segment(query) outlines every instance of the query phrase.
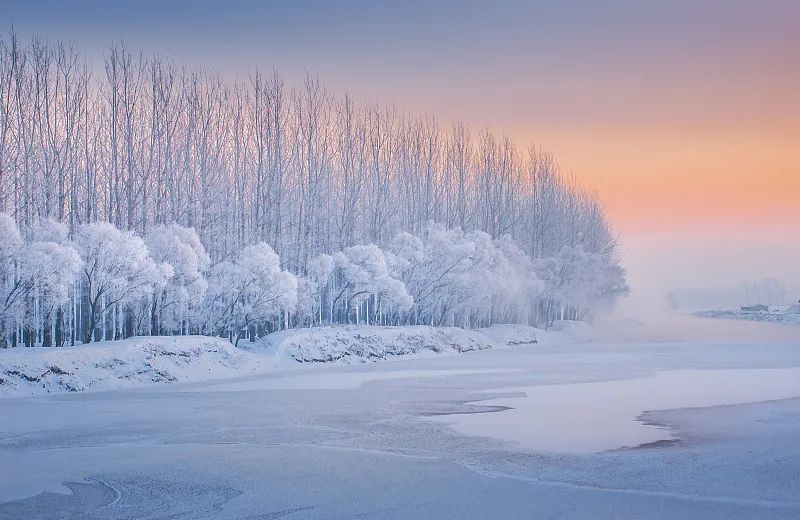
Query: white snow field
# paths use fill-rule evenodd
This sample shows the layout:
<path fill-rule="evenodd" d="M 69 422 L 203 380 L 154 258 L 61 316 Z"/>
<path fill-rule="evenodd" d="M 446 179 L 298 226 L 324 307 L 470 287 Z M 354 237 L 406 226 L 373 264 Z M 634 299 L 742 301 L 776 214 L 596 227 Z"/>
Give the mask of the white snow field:
<path fill-rule="evenodd" d="M 726 321 L 686 319 L 680 333 L 671 338 L 662 330 L 650 338 L 640 329 L 629 339 L 613 339 L 606 329 L 601 339 L 585 341 L 585 334 L 540 334 L 539 343 L 518 345 L 509 328 L 480 333 L 498 348 L 476 349 L 456 355 L 386 355 L 390 362 L 362 363 L 355 356 L 338 363 L 277 363 L 294 352 L 306 352 L 307 341 L 291 347 L 283 339 L 273 348 L 253 344 L 231 374 L 219 372 L 211 382 L 180 375 L 175 383 L 132 388 L 61 393 L 0 399 L 0 519 L 74 518 L 153 519 L 507 518 L 622 519 L 800 519 L 800 399 L 797 390 L 800 365 L 800 327 L 739 322 L 732 337 Z M 456 421 L 479 420 L 486 430 L 462 432 Z M 566 440 L 546 444 L 538 433 L 543 429 Z M 697 323 L 704 333 L 692 340 L 688 331 Z M 718 339 L 707 339 L 712 326 L 722 327 Z"/>

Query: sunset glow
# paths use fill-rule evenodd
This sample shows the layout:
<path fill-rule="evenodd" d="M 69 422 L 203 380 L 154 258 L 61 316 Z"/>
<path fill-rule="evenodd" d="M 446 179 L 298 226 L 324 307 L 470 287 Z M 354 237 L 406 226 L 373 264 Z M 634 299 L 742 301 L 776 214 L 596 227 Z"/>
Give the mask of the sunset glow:
<path fill-rule="evenodd" d="M 777 141 L 763 136 L 742 136 L 730 135 L 700 136 L 686 132 L 679 135 L 651 136 L 632 135 L 588 137 L 582 141 L 554 145 L 560 156 L 570 156 L 569 167 L 580 173 L 579 177 L 598 190 L 620 230 L 632 234 L 647 233 L 652 231 L 699 232 L 737 230 L 744 232 L 796 229 L 800 218 L 800 179 L 794 150 L 800 149 L 800 139 L 793 143 Z"/>
<path fill-rule="evenodd" d="M 0 0 L 0 519 L 130 518 L 202 520 L 325 519 L 800 520 L 800 0 Z"/>
<path fill-rule="evenodd" d="M 725 237 L 745 264 L 727 274 L 733 283 L 762 276 L 761 269 L 785 278 L 800 278 L 800 169 L 796 161 L 800 142 L 800 71 L 799 4 L 790 0 L 678 2 L 659 3 L 618 0 L 605 3 L 544 2 L 521 5 L 504 4 L 487 10 L 481 2 L 438 3 L 432 6 L 354 1 L 335 6 L 306 1 L 289 7 L 247 2 L 222 12 L 203 2 L 193 3 L 189 20 L 180 6 L 163 7 L 148 0 L 133 6 L 123 3 L 92 7 L 90 18 L 57 2 L 40 12 L 27 2 L 3 2 L 0 19 L 12 21 L 21 34 L 70 39 L 98 63 L 113 40 L 189 64 L 203 64 L 230 77 L 246 78 L 255 68 L 279 70 L 290 85 L 299 85 L 306 70 L 319 75 L 331 92 L 352 94 L 356 100 L 393 104 L 403 113 L 434 116 L 440 124 L 462 119 L 475 134 L 484 128 L 513 137 L 521 154 L 533 143 L 552 151 L 562 168 L 599 193 L 630 257 L 634 257 L 656 238 L 688 249 L 685 253 L 729 264 L 719 249 L 703 247 L 704 237 Z M 794 238 L 783 245 L 783 255 L 765 265 L 755 244 L 781 233 Z M 662 267 L 637 274 L 649 280 Z M 686 287 L 702 283 L 700 278 L 684 281 Z"/>

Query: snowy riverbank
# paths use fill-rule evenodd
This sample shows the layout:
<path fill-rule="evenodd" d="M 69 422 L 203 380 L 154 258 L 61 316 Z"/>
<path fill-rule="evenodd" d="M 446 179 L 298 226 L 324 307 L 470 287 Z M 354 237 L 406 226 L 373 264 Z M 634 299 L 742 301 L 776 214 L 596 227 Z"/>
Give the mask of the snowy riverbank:
<path fill-rule="evenodd" d="M 692 314 L 698 317 L 720 319 L 730 319 L 796 325 L 800 325 L 800 305 L 796 305 L 786 309 L 780 310 L 758 311 L 730 310 L 715 310 L 699 311 Z"/>
<path fill-rule="evenodd" d="M 142 337 L 119 341 L 63 348 L 18 348 L 0 351 L 0 397 L 13 397 L 94 390 L 109 390 L 179 382 L 196 382 L 208 380 L 232 378 L 312 365 L 334 364 L 349 365 L 404 358 L 441 356 L 494 348 L 522 348 L 534 346 L 540 341 L 548 344 L 584 339 L 584 332 L 578 323 L 556 332 L 544 331 L 521 325 L 500 325 L 478 330 L 421 326 L 388 327 L 352 326 L 294 329 L 272 334 L 255 343 L 240 343 L 240 349 L 223 339 L 201 336 L 167 337 Z"/>
<path fill-rule="evenodd" d="M 295 363 L 334 363 L 346 365 L 408 357 L 424 357 L 506 347 L 535 345 L 540 339 L 546 341 L 566 341 L 573 336 L 567 331 L 549 332 L 522 325 L 497 325 L 489 328 L 469 330 L 452 327 L 406 326 L 390 327 L 355 326 L 339 326 L 289 330 L 271 334 L 259 342 L 242 345 L 247 350 L 273 352 L 279 366 Z"/>
<path fill-rule="evenodd" d="M 0 396 L 7 397 L 93 390 L 109 390 L 183 381 L 196 381 L 228 377 L 265 370 L 264 359 L 235 347 L 226 340 L 202 336 L 179 337 L 143 337 L 111 342 L 99 342 L 94 344 L 60 348 L 17 348 L 0 351 Z"/>

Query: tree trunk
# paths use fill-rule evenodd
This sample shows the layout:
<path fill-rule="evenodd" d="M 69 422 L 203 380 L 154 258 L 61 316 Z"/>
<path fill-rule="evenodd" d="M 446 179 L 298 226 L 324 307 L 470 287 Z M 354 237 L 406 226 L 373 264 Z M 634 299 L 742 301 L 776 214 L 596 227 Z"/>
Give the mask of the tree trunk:
<path fill-rule="evenodd" d="M 64 320 L 64 313 L 63 308 L 59 307 L 56 312 L 55 331 L 55 343 L 57 347 L 63 347 L 65 343 L 65 337 L 63 328 Z"/>
<path fill-rule="evenodd" d="M 42 332 L 42 347 L 49 348 L 53 345 L 52 339 L 52 335 L 51 320 L 49 314 L 43 317 Z"/>
<path fill-rule="evenodd" d="M 158 312 L 157 299 L 155 296 L 151 307 L 151 328 L 150 335 L 160 335 L 158 320 Z"/>
<path fill-rule="evenodd" d="M 123 338 L 126 339 L 135 336 L 135 324 L 133 315 L 131 313 L 127 313 L 127 314 L 123 319 L 124 329 Z"/>
<path fill-rule="evenodd" d="M 93 340 L 96 324 L 96 317 L 95 306 L 91 304 L 89 311 L 88 319 L 86 321 L 86 325 L 84 337 L 84 343 L 87 344 L 91 343 Z"/>

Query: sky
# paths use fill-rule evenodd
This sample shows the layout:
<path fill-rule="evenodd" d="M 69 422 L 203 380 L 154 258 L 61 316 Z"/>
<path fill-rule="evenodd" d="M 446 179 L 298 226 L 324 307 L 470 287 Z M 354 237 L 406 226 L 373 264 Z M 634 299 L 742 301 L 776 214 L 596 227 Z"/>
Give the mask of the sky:
<path fill-rule="evenodd" d="M 196 1 L 141 0 L 136 2 L 3 0 L 0 4 L 0 25 L 14 25 L 19 34 L 70 40 L 98 61 L 113 41 L 232 75 L 275 68 L 292 84 L 308 71 L 319 75 L 333 92 L 350 92 L 356 99 L 392 104 L 405 111 L 436 116 L 442 122 L 460 119 L 475 129 L 486 128 L 512 136 L 523 149 L 533 142 L 552 151 L 562 166 L 599 193 L 618 232 L 633 291 L 629 306 L 662 305 L 666 292 L 704 294 L 720 306 L 736 304 L 735 288 L 745 280 L 774 277 L 787 280 L 793 300 L 800 299 L 800 42 L 800 2 L 793 0 L 672 0 L 522 1 L 493 2 L 465 0 L 383 2 L 354 0 L 334 2 Z"/>

